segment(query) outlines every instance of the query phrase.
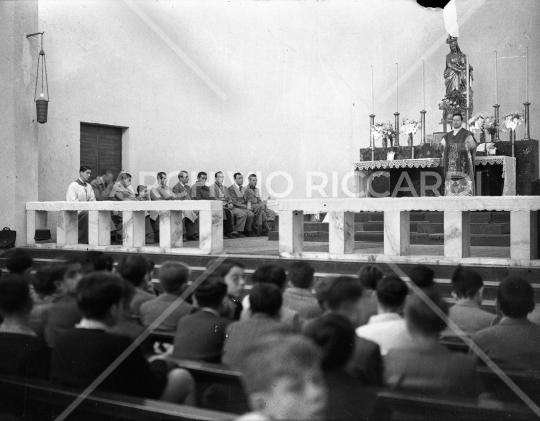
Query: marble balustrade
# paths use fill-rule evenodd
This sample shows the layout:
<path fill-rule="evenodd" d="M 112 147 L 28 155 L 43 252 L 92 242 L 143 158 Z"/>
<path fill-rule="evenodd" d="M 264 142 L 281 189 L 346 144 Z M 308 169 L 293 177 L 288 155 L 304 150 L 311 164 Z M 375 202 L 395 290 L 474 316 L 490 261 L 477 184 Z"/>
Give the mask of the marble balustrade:
<path fill-rule="evenodd" d="M 279 242 L 280 255 L 284 257 L 296 257 L 359 260 L 371 260 L 409 262 L 421 262 L 444 261 L 450 263 L 468 262 L 472 263 L 495 264 L 540 265 L 537 255 L 537 212 L 540 208 L 540 197 L 536 196 L 477 196 L 475 197 L 428 197 L 321 199 L 290 199 L 270 201 L 268 205 L 278 210 L 280 219 Z M 510 211 L 510 258 L 470 258 L 470 215 L 471 211 Z M 410 211 L 444 211 L 444 256 L 410 256 Z M 382 255 L 354 254 L 354 212 L 384 212 L 384 249 Z M 329 213 L 329 253 L 303 252 L 304 230 L 303 232 L 304 213 Z"/>
<path fill-rule="evenodd" d="M 47 228 L 47 212 L 57 212 L 57 243 L 45 245 L 49 247 L 78 248 L 102 250 L 112 249 L 122 251 L 160 252 L 180 254 L 217 254 L 223 252 L 223 213 L 221 201 L 157 201 L 153 202 L 129 201 L 71 202 L 60 201 L 56 202 L 30 202 L 26 203 L 27 221 L 27 246 L 36 245 L 34 238 L 35 230 Z M 197 211 L 199 215 L 199 248 L 183 247 L 183 228 L 182 215 L 183 211 Z M 159 215 L 160 238 L 159 247 L 145 247 L 145 213 L 149 211 L 157 211 Z M 111 212 L 120 212 L 123 218 L 122 247 L 111 246 L 110 241 Z M 78 245 L 78 216 L 80 212 L 88 212 L 89 244 Z"/>

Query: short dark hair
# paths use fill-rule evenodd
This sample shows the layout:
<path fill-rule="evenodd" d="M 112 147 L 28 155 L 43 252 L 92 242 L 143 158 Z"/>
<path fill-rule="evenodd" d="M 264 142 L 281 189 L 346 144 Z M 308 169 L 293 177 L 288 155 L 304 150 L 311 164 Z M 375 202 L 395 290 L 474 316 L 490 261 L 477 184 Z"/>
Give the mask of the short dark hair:
<path fill-rule="evenodd" d="M 132 179 L 132 178 L 131 174 L 127 173 L 125 173 L 125 179 Z"/>
<path fill-rule="evenodd" d="M 83 272 L 86 273 L 94 271 L 106 271 L 111 272 L 113 268 L 113 261 L 112 257 L 100 251 L 89 250 L 85 252 L 80 262 L 83 267 Z"/>
<path fill-rule="evenodd" d="M 339 308 L 344 303 L 356 301 L 362 297 L 362 287 L 358 279 L 350 276 L 339 276 L 333 280 L 327 293 L 326 299 L 330 309 L 335 310 Z"/>
<path fill-rule="evenodd" d="M 137 195 L 140 195 L 141 191 L 148 188 L 147 187 L 146 185 L 138 185 L 137 188 Z"/>
<path fill-rule="evenodd" d="M 380 270 L 378 266 L 374 265 L 364 265 L 360 270 L 358 276 L 362 287 L 367 289 L 374 290 L 376 289 L 377 283 L 384 276 L 382 271 Z"/>
<path fill-rule="evenodd" d="M 112 176 L 113 172 L 111 169 L 107 168 L 104 169 L 102 169 L 101 173 L 100 171 L 100 176 L 103 176 L 107 174 L 111 174 Z"/>
<path fill-rule="evenodd" d="M 215 309 L 219 307 L 226 295 L 227 291 L 227 286 L 219 276 L 215 275 L 210 275 L 195 289 L 194 294 L 199 307 L 207 307 Z"/>
<path fill-rule="evenodd" d="M 428 288 L 434 286 L 434 271 L 429 267 L 425 265 L 417 265 L 412 268 L 410 275 L 410 278 L 413 283 L 420 288 Z"/>
<path fill-rule="evenodd" d="M 263 265 L 256 269 L 252 276 L 252 280 L 254 284 L 259 282 L 264 283 L 270 283 L 276 285 L 281 291 L 286 286 L 287 276 L 285 271 L 283 267 L 273 264 L 268 265 Z"/>
<path fill-rule="evenodd" d="M 23 274 L 26 270 L 31 268 L 33 264 L 33 260 L 31 256 L 24 250 L 20 249 L 15 249 L 10 255 L 6 261 L 6 267 L 10 273 L 17 274 Z"/>
<path fill-rule="evenodd" d="M 241 262 L 236 260 L 231 260 L 227 259 L 221 264 L 220 264 L 216 270 L 216 273 L 223 278 L 225 278 L 232 268 L 237 267 L 244 269 L 245 265 Z M 209 267 L 213 261 L 209 261 L 207 267 Z"/>
<path fill-rule="evenodd" d="M 93 169 L 89 166 L 83 166 L 85 165 L 81 166 L 80 167 L 79 172 L 84 172 L 88 170 L 92 170 Z"/>
<path fill-rule="evenodd" d="M 288 277 L 292 285 L 298 288 L 307 289 L 312 286 L 315 271 L 313 267 L 308 263 L 303 261 L 299 261 L 291 264 L 288 273 Z"/>
<path fill-rule="evenodd" d="M 216 179 L 219 174 L 223 174 L 223 172 L 221 171 L 219 171 L 215 173 L 215 177 Z"/>
<path fill-rule="evenodd" d="M 233 179 L 236 180 L 236 177 L 239 175 L 243 175 L 239 172 L 238 172 L 233 175 Z"/>
<path fill-rule="evenodd" d="M 328 313 L 316 319 L 307 325 L 304 334 L 311 339 L 322 349 L 322 370 L 340 369 L 345 367 L 353 354 L 356 336 L 354 327 L 350 321 L 345 316 L 334 313 Z"/>
<path fill-rule="evenodd" d="M 162 179 L 165 175 L 166 177 L 166 173 L 164 172 L 159 172 L 157 173 L 157 177 L 159 180 Z"/>
<path fill-rule="evenodd" d="M 483 279 L 478 273 L 473 270 L 464 267 L 460 265 L 458 265 L 451 279 L 454 291 L 458 298 L 470 298 L 474 297 L 479 290 L 483 287 Z"/>
<path fill-rule="evenodd" d="M 420 296 L 414 295 L 407 300 L 405 312 L 405 316 L 408 326 L 418 332 L 425 336 L 437 336 L 446 328 L 446 322 L 442 319 L 424 302 Z M 428 297 L 427 298 L 447 315 L 448 313 L 448 304 L 441 298 L 439 294 L 434 291 L 429 291 L 424 294 Z"/>
<path fill-rule="evenodd" d="M 199 172 L 197 176 L 197 180 L 198 179 L 202 176 L 205 175 L 203 176 L 207 176 L 207 173 L 205 172 Z"/>
<path fill-rule="evenodd" d="M 277 286 L 269 283 L 256 283 L 250 292 L 249 297 L 250 309 L 253 314 L 258 313 L 262 313 L 272 317 L 275 317 L 279 312 L 282 306 L 282 292 Z"/>
<path fill-rule="evenodd" d="M 534 291 L 530 283 L 524 278 L 516 276 L 509 276 L 502 280 L 499 285 L 497 291 L 497 301 L 500 309 L 504 315 L 513 318 L 525 318 L 529 313 L 533 311 L 535 307 L 534 296 Z"/>
<path fill-rule="evenodd" d="M 377 299 L 382 306 L 389 309 L 399 309 L 404 303 L 408 293 L 408 288 L 406 283 L 399 277 L 395 275 L 391 275 L 385 277 L 378 282 L 376 290 L 377 294 Z"/>
<path fill-rule="evenodd" d="M 3 316 L 7 316 L 17 314 L 27 310 L 31 309 L 32 303 L 30 296 L 29 277 L 21 275 L 14 275 L 0 281 L 0 314 Z"/>
<path fill-rule="evenodd" d="M 32 283 L 35 291 L 38 295 L 42 297 L 49 296 L 55 293 L 57 289 L 55 282 L 58 281 L 63 281 L 67 266 L 60 264 L 53 265 L 49 265 L 39 268 L 33 278 Z"/>
<path fill-rule="evenodd" d="M 146 259 L 142 255 L 135 254 L 123 256 L 118 264 L 117 269 L 117 273 L 125 279 L 132 283 L 136 287 L 141 286 L 144 282 L 149 269 L 148 263 Z"/>
<path fill-rule="evenodd" d="M 84 276 L 77 286 L 77 303 L 83 317 L 90 319 L 99 320 L 105 319 L 110 309 L 114 304 L 118 304 L 125 295 L 125 288 L 121 278 L 118 275 L 106 272 L 95 272 Z"/>
<path fill-rule="evenodd" d="M 460 117 L 463 122 L 463 115 L 459 112 L 454 112 L 452 115 L 452 120 L 453 118 L 453 117 L 458 116 Z"/>
<path fill-rule="evenodd" d="M 323 278 L 316 282 L 314 286 L 315 291 L 315 295 L 320 307 L 324 310 L 326 310 L 326 306 L 328 302 L 328 294 L 333 282 L 336 278 L 332 278 L 326 277 L 328 278 Z"/>
<path fill-rule="evenodd" d="M 179 171 L 179 175 L 184 174 L 189 175 L 187 171 L 183 170 L 180 170 L 182 171 Z"/>
<path fill-rule="evenodd" d="M 248 178 L 253 178 L 251 177 L 257 178 L 257 175 L 252 173 L 252 174 L 249 175 Z"/>
<path fill-rule="evenodd" d="M 170 293 L 179 293 L 187 283 L 190 275 L 190 270 L 188 266 L 182 263 L 173 261 L 166 261 L 161 266 L 159 272 L 159 277 L 161 285 L 164 291 Z"/>

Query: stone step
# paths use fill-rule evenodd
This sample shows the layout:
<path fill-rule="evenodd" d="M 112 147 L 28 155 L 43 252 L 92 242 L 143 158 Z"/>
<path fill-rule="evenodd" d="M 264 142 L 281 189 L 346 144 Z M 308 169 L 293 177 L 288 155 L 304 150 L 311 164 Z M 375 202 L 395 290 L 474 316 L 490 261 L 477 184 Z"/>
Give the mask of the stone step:
<path fill-rule="evenodd" d="M 471 234 L 486 235 L 505 235 L 510 234 L 510 223 L 471 223 L 470 228 Z M 444 233 L 444 223 L 434 223 L 418 222 L 416 226 L 416 233 L 429 234 Z M 411 232 L 413 231 L 411 223 Z"/>

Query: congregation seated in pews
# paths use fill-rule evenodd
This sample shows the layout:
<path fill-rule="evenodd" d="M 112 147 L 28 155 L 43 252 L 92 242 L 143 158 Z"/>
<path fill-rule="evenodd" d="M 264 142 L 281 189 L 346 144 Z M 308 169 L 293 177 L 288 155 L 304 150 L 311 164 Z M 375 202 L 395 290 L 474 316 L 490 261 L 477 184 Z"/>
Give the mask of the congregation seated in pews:
<path fill-rule="evenodd" d="M 222 262 L 197 285 L 189 266 L 169 260 L 156 268 L 161 293 L 151 286 L 154 264 L 139 254 L 121 256 L 115 268 L 111 257 L 99 252 L 86 252 L 83 257 L 32 269 L 33 261 L 23 250 L 16 250 L 6 262 L 8 272 L 0 278 L 0 353 L 0 373 L 8 379 L 19 378 L 28 384 L 45 380 L 54 393 L 80 392 L 94 382 L 129 347 L 119 364 L 98 383 L 96 391 L 124 396 L 147 398 L 217 410 L 243 420 L 298 419 L 387 419 L 389 407 L 396 411 L 404 405 L 424 412 L 429 405 L 433 413 L 455 410 L 477 415 L 482 404 L 495 419 L 506 410 L 526 419 L 528 412 L 502 380 L 485 365 L 486 360 L 473 352 L 453 352 L 445 344 L 446 337 L 460 338 L 463 331 L 488 357 L 538 403 L 540 327 L 527 318 L 534 310 L 533 288 L 525 279 L 511 276 L 501 281 L 497 289 L 498 316 L 481 309 L 484 282 L 477 272 L 458 266 L 451 280 L 456 303 L 451 307 L 437 292 L 431 268 L 418 266 L 409 273 L 413 291 L 398 275 L 386 275 L 374 264 L 359 268 L 358 276 L 317 277 L 308 262 L 294 262 L 286 268 L 273 264 L 260 265 L 248 281 L 243 263 L 229 259 Z M 454 331 L 439 314 L 447 315 L 461 331 Z M 23 386 L 15 380 L 10 380 L 14 392 Z M 133 342 L 150 333 L 148 337 L 136 347 Z M 498 406 L 491 399 L 507 402 Z M 172 309 L 166 318 L 160 316 Z M 185 293 L 194 286 L 193 294 Z"/>
<path fill-rule="evenodd" d="M 226 188 L 223 183 L 224 179 L 223 172 L 219 171 L 214 174 L 214 184 L 207 186 L 208 175 L 204 172 L 199 172 L 195 183 L 190 187 L 188 171 L 179 171 L 178 182 L 171 189 L 166 172 L 157 172 L 156 183 L 149 188 L 139 184 L 135 190 L 131 184 L 132 175 L 123 171 L 119 173 L 116 182 L 113 182 L 113 172 L 108 169 L 103 170 L 99 176 L 90 182 L 92 175 L 92 167 L 82 165 L 79 170 L 79 178 L 69 185 L 66 194 L 66 202 L 116 201 L 220 200 L 223 204 L 223 235 L 228 238 L 255 237 L 267 235 L 272 231 L 276 215 L 261 198 L 257 183 L 257 175 L 251 174 L 248 178 L 249 182 L 246 188 L 243 184 L 244 180 L 242 174 L 234 173 L 234 184 Z M 184 241 L 199 241 L 199 216 L 197 211 L 183 210 Z M 159 243 L 159 215 L 157 211 L 150 211 L 145 214 L 145 226 L 146 244 Z M 78 215 L 78 231 L 79 243 L 88 243 L 88 211 L 81 211 Z M 116 235 L 122 235 L 122 216 L 117 212 L 111 212 L 110 231 L 115 236 L 113 241 L 117 242 Z"/>

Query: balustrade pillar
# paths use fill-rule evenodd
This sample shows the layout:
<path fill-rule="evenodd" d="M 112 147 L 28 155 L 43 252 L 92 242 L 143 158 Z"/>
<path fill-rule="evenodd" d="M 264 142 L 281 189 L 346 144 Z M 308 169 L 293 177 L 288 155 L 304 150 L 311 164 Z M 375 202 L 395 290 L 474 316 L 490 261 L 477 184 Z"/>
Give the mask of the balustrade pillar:
<path fill-rule="evenodd" d="M 133 248 L 145 246 L 145 211 L 123 211 L 123 246 L 127 248 Z"/>
<path fill-rule="evenodd" d="M 391 256 L 402 256 L 410 254 L 410 211 L 384 211 L 384 255 Z"/>
<path fill-rule="evenodd" d="M 467 211 L 444 211 L 444 257 L 454 257 L 459 258 L 470 257 L 470 213 Z"/>
<path fill-rule="evenodd" d="M 107 211 L 89 211 L 88 225 L 88 238 L 90 246 L 106 246 L 110 245 L 111 236 L 110 229 L 112 223 L 111 218 L 111 212 Z"/>
<path fill-rule="evenodd" d="M 285 253 L 294 254 L 303 252 L 304 229 L 304 213 L 301 211 L 280 211 L 279 216 L 279 249 L 280 253 Z"/>
<path fill-rule="evenodd" d="M 537 238 L 538 234 L 537 225 L 537 211 L 510 211 L 510 258 L 518 260 L 531 260 L 537 258 Z"/>
<path fill-rule="evenodd" d="M 162 248 L 177 248 L 183 247 L 183 236 L 184 232 L 183 225 L 183 213 L 180 211 L 163 211 L 159 213 L 159 246 Z"/>
<path fill-rule="evenodd" d="M 354 213 L 350 212 L 330 212 L 329 225 L 329 253 L 334 254 L 349 254 L 354 252 L 354 235 L 355 231 L 354 222 Z"/>
<path fill-rule="evenodd" d="M 203 252 L 211 254 L 222 253 L 223 251 L 223 209 L 217 210 L 204 210 L 199 212 L 199 240 L 200 242 L 199 249 Z"/>
<path fill-rule="evenodd" d="M 78 244 L 78 211 L 59 211 L 57 218 L 57 244 L 61 246 L 74 244 Z"/>

